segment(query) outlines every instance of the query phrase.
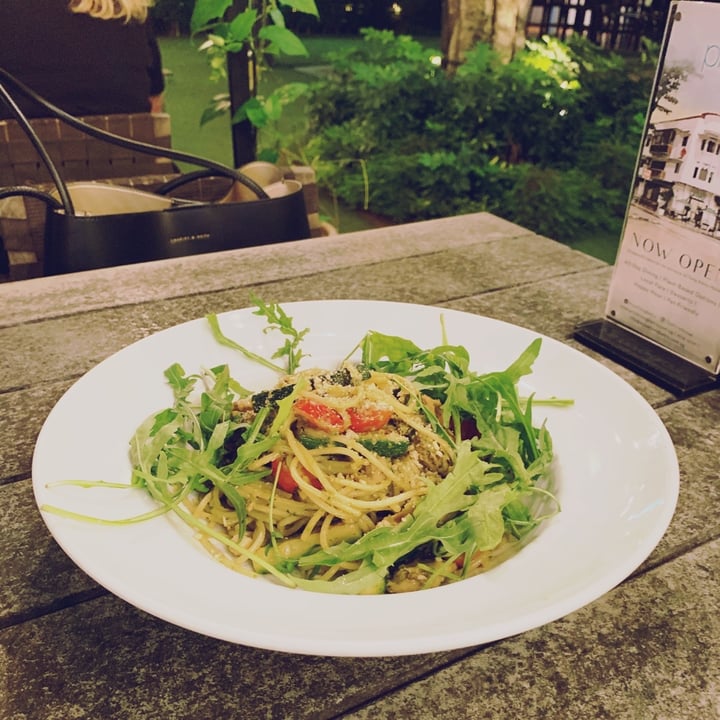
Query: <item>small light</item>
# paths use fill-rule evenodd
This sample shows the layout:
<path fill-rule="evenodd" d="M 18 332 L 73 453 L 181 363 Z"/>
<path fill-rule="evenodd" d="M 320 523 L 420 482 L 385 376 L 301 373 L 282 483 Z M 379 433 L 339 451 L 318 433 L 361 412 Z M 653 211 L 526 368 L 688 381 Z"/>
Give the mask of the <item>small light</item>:
<path fill-rule="evenodd" d="M 399 3 L 396 2 L 392 4 L 391 8 L 391 12 L 397 17 L 401 15 L 402 13 L 402 8 L 399 4 Z"/>
<path fill-rule="evenodd" d="M 439 67 L 442 63 L 442 57 L 439 55 L 434 55 L 430 57 L 430 61 L 432 65 Z"/>

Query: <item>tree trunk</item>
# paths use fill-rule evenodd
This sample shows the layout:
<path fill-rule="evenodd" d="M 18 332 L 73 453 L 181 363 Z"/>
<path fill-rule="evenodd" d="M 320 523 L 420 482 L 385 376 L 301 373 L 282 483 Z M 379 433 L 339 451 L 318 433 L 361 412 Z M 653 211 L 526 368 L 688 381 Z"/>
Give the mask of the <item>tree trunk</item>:
<path fill-rule="evenodd" d="M 256 95 L 257 91 L 257 70 L 255 57 L 248 47 L 241 51 L 228 53 L 226 59 L 228 78 L 228 86 L 231 105 L 230 112 L 232 117 L 242 104 Z M 237 123 L 233 123 L 231 127 L 233 151 L 233 163 L 236 168 L 256 159 L 257 151 L 257 130 L 248 119 Z M 240 0 L 234 0 L 227 17 L 232 18 L 245 9 L 245 3 Z"/>
<path fill-rule="evenodd" d="M 479 42 L 489 43 L 505 62 L 509 61 L 519 49 L 523 48 L 526 38 L 526 26 L 531 0 L 443 0 L 443 11 L 441 37 L 441 47 L 446 68 L 451 73 L 464 61 L 466 52 Z"/>
<path fill-rule="evenodd" d="M 249 49 L 238 52 L 228 53 L 226 60 L 228 77 L 228 83 L 231 105 L 230 112 L 232 117 L 243 103 L 256 95 L 257 87 L 257 75 L 254 57 Z M 257 130 L 248 119 L 231 125 L 233 152 L 233 161 L 236 168 L 256 159 L 257 151 Z"/>

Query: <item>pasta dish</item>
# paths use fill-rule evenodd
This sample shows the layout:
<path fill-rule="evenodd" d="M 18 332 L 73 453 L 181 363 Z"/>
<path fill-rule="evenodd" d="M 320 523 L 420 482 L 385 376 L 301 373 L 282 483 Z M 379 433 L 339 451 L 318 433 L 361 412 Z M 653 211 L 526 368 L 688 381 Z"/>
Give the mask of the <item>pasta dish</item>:
<path fill-rule="evenodd" d="M 249 392 L 225 365 L 188 376 L 178 364 L 167 369 L 166 376 L 175 396 L 174 405 L 149 417 L 132 437 L 133 485 L 144 488 L 167 511 L 175 512 L 194 529 L 196 536 L 213 557 L 240 573 L 268 575 L 289 587 L 336 593 L 395 593 L 436 587 L 486 571 L 518 550 L 534 528 L 559 509 L 548 482 L 553 447 L 546 427 L 532 424 L 532 398 L 521 398 L 516 390 L 519 378 L 529 372 L 541 346 L 538 338 L 506 371 L 473 374 L 464 348 L 446 344 L 424 351 L 408 340 L 369 332 L 358 346 L 362 358 L 328 369 L 299 369 L 301 334 L 290 327 L 280 308 L 259 303 L 260 311 L 294 339 L 283 350 L 289 361 L 272 389 Z M 223 335 L 214 317 L 210 317 L 216 339 L 258 359 Z"/>

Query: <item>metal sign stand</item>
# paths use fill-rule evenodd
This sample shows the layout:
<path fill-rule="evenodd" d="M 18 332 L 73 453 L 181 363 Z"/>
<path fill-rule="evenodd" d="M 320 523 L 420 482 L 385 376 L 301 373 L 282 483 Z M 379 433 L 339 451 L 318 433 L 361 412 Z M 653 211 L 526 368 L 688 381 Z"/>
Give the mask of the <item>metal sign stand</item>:
<path fill-rule="evenodd" d="M 639 374 L 679 397 L 685 397 L 720 386 L 718 377 L 687 361 L 675 354 L 608 319 L 601 319 L 578 324 L 573 335 L 580 342 Z"/>

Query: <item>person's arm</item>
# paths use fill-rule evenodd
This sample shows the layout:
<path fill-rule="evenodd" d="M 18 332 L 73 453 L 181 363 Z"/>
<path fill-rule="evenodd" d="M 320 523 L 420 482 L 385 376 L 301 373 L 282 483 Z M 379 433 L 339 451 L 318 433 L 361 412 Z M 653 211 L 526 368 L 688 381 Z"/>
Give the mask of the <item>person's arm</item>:
<path fill-rule="evenodd" d="M 149 97 L 150 105 L 150 113 L 160 113 L 164 112 L 164 94 L 162 93 L 158 95 L 153 95 Z"/>

